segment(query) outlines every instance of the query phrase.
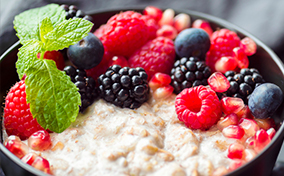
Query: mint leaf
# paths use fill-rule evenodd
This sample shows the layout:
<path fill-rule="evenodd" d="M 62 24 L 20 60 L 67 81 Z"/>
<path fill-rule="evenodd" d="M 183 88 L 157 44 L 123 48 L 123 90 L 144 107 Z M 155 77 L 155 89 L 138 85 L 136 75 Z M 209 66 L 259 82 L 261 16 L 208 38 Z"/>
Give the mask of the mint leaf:
<path fill-rule="evenodd" d="M 42 42 L 34 39 L 26 41 L 26 44 L 19 49 L 18 55 L 18 59 L 16 63 L 16 66 L 19 78 L 20 79 L 22 78 L 28 68 L 32 65 L 35 60 L 37 60 L 37 54 L 41 51 L 43 44 Z"/>
<path fill-rule="evenodd" d="M 43 19 L 40 24 L 40 38 L 42 42 L 45 42 L 44 36 L 49 32 L 53 30 L 53 26 L 51 21 L 50 18 L 46 17 L 48 18 Z"/>
<path fill-rule="evenodd" d="M 39 27 L 40 22 L 47 17 L 50 18 L 54 28 L 57 24 L 58 24 L 65 20 L 65 12 L 63 8 L 56 4 L 49 4 L 49 5 L 42 7 L 29 10 L 23 12 L 15 17 L 14 22 L 14 27 L 17 32 L 17 36 L 19 37 L 21 44 L 24 44 L 26 40 L 35 39 L 40 40 L 40 36 Z"/>
<path fill-rule="evenodd" d="M 94 24 L 86 20 L 79 18 L 75 18 L 77 19 L 72 19 L 66 20 L 56 26 L 53 31 L 52 31 L 45 35 L 45 40 L 46 38 L 45 45 L 45 49 L 49 51 L 56 50 L 60 50 L 68 47 L 80 41 L 83 37 L 87 36 L 88 32 L 90 32 L 91 29 L 93 25 Z"/>
<path fill-rule="evenodd" d="M 78 114 L 79 110 L 79 105 L 81 104 L 80 95 L 78 89 L 68 76 L 63 71 L 59 71 L 56 67 L 55 62 L 51 60 L 39 59 L 33 62 L 33 63 L 26 72 L 27 76 L 25 80 L 26 88 L 27 102 L 30 103 L 30 110 L 34 117 L 43 128 L 59 133 L 63 131 L 70 126 L 71 122 L 74 122 Z"/>

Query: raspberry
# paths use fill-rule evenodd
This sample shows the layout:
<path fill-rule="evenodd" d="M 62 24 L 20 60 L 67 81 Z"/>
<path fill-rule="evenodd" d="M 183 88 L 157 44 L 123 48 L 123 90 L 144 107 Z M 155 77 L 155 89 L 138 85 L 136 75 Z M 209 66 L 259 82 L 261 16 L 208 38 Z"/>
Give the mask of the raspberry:
<path fill-rule="evenodd" d="M 63 55 L 62 56 L 61 52 L 57 51 L 53 50 L 55 51 L 47 51 L 44 53 L 44 57 L 42 58 L 51 60 L 55 61 L 56 65 L 59 70 L 63 70 L 65 66 L 65 63 Z M 37 57 L 40 58 L 40 53 L 39 54 L 38 52 Z"/>
<path fill-rule="evenodd" d="M 157 37 L 156 39 L 152 40 L 147 43 L 133 54 L 128 60 L 130 67 L 143 67 L 148 75 L 148 80 L 150 80 L 153 75 L 158 72 L 169 74 L 174 63 L 175 59 L 175 53 L 174 44 L 172 40 L 165 37 Z"/>
<path fill-rule="evenodd" d="M 208 52 L 207 53 L 206 60 L 206 64 L 213 70 L 211 71 L 215 71 L 215 65 L 216 61 L 220 59 L 223 56 L 234 56 L 233 49 L 240 46 L 240 39 L 235 32 L 231 31 L 227 29 L 222 29 L 218 31 L 216 31 L 214 32 L 211 37 L 211 46 Z"/>
<path fill-rule="evenodd" d="M 176 96 L 175 105 L 177 116 L 179 120 L 184 122 L 186 126 L 187 126 L 193 129 L 199 129 L 204 130 L 208 129 L 218 121 L 221 116 L 221 107 L 220 102 L 215 92 L 209 88 L 205 87 L 201 85 L 196 87 L 184 89 L 181 93 Z"/>
<path fill-rule="evenodd" d="M 26 97 L 25 84 L 24 80 L 22 80 L 18 82 L 11 88 L 6 97 L 5 103 L 4 114 L 4 126 L 8 135 L 14 135 L 18 136 L 23 140 L 27 139 L 27 138 L 35 132 L 39 130 L 44 130 L 38 123 L 36 119 L 34 118 L 33 117 L 30 111 L 30 106 L 31 105 L 27 104 Z"/>
<path fill-rule="evenodd" d="M 144 19 L 145 22 L 148 27 L 149 31 L 149 40 L 151 40 L 155 38 L 156 38 L 156 33 L 159 28 L 159 26 L 157 22 L 154 20 L 156 19 L 154 19 L 149 16 L 144 15 L 143 14 L 142 19 Z"/>
<path fill-rule="evenodd" d="M 116 55 L 129 56 L 136 50 L 142 46 L 148 41 L 149 35 L 149 29 L 145 22 L 142 18 L 142 14 L 132 11 L 127 11 L 122 13 L 115 15 L 109 19 L 106 25 L 102 31 L 101 29 L 102 35 L 100 39 L 105 47 L 112 53 Z"/>

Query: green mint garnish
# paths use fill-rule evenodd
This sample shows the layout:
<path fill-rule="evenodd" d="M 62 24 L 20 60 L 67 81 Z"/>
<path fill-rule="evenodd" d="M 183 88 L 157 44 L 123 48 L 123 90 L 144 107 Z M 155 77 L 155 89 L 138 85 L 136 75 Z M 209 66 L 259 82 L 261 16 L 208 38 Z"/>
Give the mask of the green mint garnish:
<path fill-rule="evenodd" d="M 65 72 L 58 70 L 53 60 L 47 60 L 43 59 L 43 56 L 46 51 L 59 50 L 66 48 L 78 42 L 89 33 L 93 25 L 91 22 L 81 19 L 75 19 L 65 20 L 65 11 L 59 5 L 51 4 L 43 7 L 29 10 L 22 13 L 15 17 L 14 26 L 21 43 L 23 46 L 19 49 L 18 56 L 18 60 L 16 64 L 19 79 L 26 75 L 25 83 L 26 87 L 27 102 L 30 103 L 30 110 L 33 116 L 43 128 L 59 133 L 65 130 L 73 122 L 74 122 L 79 112 L 79 105 L 81 105 L 81 98 L 77 88 L 72 82 L 69 76 L 66 75 Z M 38 53 L 40 53 L 40 58 L 36 58 Z"/>

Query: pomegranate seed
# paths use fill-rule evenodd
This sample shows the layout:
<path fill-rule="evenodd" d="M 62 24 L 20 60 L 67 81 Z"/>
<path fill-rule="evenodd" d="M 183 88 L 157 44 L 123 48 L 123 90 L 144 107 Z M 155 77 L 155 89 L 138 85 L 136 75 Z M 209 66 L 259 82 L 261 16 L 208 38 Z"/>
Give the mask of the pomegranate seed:
<path fill-rule="evenodd" d="M 174 23 L 173 25 L 175 29 L 176 29 L 178 33 L 185 29 L 190 27 L 190 17 L 189 15 L 184 13 L 181 13 L 177 15 L 174 18 Z"/>
<path fill-rule="evenodd" d="M 217 128 L 221 131 L 226 127 L 228 127 L 230 125 L 237 125 L 238 123 L 238 116 L 236 114 L 232 113 L 228 115 L 223 118 L 220 119 L 217 124 Z"/>
<path fill-rule="evenodd" d="M 243 160 L 239 159 L 234 159 L 232 160 L 231 161 L 231 162 L 229 166 L 229 170 L 231 171 L 235 170 L 240 167 L 245 163 Z"/>
<path fill-rule="evenodd" d="M 245 161 L 250 161 L 257 155 L 255 151 L 251 149 L 245 149 L 244 152 L 244 157 Z"/>
<path fill-rule="evenodd" d="M 45 159 L 39 156 L 37 156 L 34 160 L 34 162 L 30 165 L 37 169 L 49 174 L 51 174 L 50 165 L 48 161 L 48 160 Z"/>
<path fill-rule="evenodd" d="M 174 90 L 174 88 L 170 85 L 166 85 L 168 86 L 160 87 L 154 91 L 153 95 L 155 99 L 165 99 L 172 95 L 172 94 Z"/>
<path fill-rule="evenodd" d="M 30 164 L 28 165 L 32 165 L 32 164 L 37 156 L 39 156 L 37 154 L 32 152 L 33 153 L 29 153 L 24 156 L 21 160 L 25 163 Z"/>
<path fill-rule="evenodd" d="M 129 67 L 129 66 L 128 62 L 124 56 L 115 56 L 113 57 L 108 62 L 108 67 L 112 66 L 113 65 L 120 65 L 122 67 Z"/>
<path fill-rule="evenodd" d="M 244 155 L 244 151 L 245 149 L 243 145 L 238 143 L 232 143 L 228 148 L 228 152 L 227 156 L 232 159 L 242 159 Z"/>
<path fill-rule="evenodd" d="M 267 134 L 269 135 L 270 140 L 272 140 L 272 139 L 275 135 L 276 134 L 276 130 L 273 128 L 271 128 L 267 130 Z"/>
<path fill-rule="evenodd" d="M 247 138 L 245 142 L 245 146 L 248 148 L 253 149 L 255 145 L 255 140 L 254 136 Z"/>
<path fill-rule="evenodd" d="M 249 64 L 249 61 L 247 56 L 244 51 L 244 50 L 239 47 L 237 47 L 233 49 L 233 51 L 235 55 L 235 57 L 237 61 L 238 66 L 240 69 L 244 68 L 248 68 Z"/>
<path fill-rule="evenodd" d="M 236 113 L 238 115 L 239 119 L 244 118 L 250 119 L 254 119 L 254 118 L 250 111 L 248 106 L 246 105 L 244 105 L 244 106 L 241 110 Z"/>
<path fill-rule="evenodd" d="M 245 105 L 242 99 L 241 98 L 231 97 L 225 97 L 221 99 L 221 104 L 222 112 L 226 114 L 236 113 L 236 114 L 245 107 Z"/>
<path fill-rule="evenodd" d="M 211 37 L 211 36 L 213 32 L 213 31 L 208 21 L 200 19 L 198 19 L 194 21 L 192 25 L 193 28 L 200 28 L 206 31 L 209 36 Z"/>
<path fill-rule="evenodd" d="M 244 51 L 247 56 L 250 56 L 256 53 L 257 47 L 256 43 L 250 38 L 248 37 L 246 37 L 242 39 L 240 45 L 241 47 Z"/>
<path fill-rule="evenodd" d="M 256 152 L 260 152 L 271 140 L 268 134 L 264 129 L 261 129 L 257 131 L 255 135 L 255 150 Z"/>
<path fill-rule="evenodd" d="M 166 9 L 163 13 L 161 18 L 158 23 L 160 26 L 165 25 L 173 25 L 174 21 L 174 19 L 175 13 L 173 9 Z"/>
<path fill-rule="evenodd" d="M 244 135 L 245 134 L 243 129 L 240 127 L 236 125 L 229 125 L 229 126 L 224 128 L 222 131 L 223 135 L 226 137 L 230 138 L 241 139 Z"/>
<path fill-rule="evenodd" d="M 256 123 L 258 124 L 261 129 L 267 130 L 271 128 L 275 128 L 276 126 L 275 127 L 275 122 L 273 118 L 260 119 L 256 118 L 255 119 Z"/>
<path fill-rule="evenodd" d="M 5 140 L 4 145 L 8 150 L 16 156 L 21 159 L 24 156 L 28 153 L 29 149 L 27 145 L 21 141 L 19 137 L 12 135 L 10 136 Z"/>
<path fill-rule="evenodd" d="M 258 131 L 260 129 L 256 122 L 254 120 L 250 119 L 242 118 L 240 121 L 240 122 L 239 126 L 243 129 L 244 129 L 246 136 L 250 137 L 255 135 L 256 131 Z"/>
<path fill-rule="evenodd" d="M 143 14 L 149 16 L 154 19 L 155 19 L 156 22 L 158 22 L 161 18 L 163 14 L 163 11 L 160 9 L 156 7 L 152 6 L 148 6 L 144 9 Z"/>
<path fill-rule="evenodd" d="M 237 61 L 234 57 L 230 56 L 226 56 L 228 57 L 222 57 L 218 60 L 216 61 L 215 65 L 215 69 L 216 71 L 224 73 L 231 70 L 235 70 L 235 69 L 237 66 Z"/>
<path fill-rule="evenodd" d="M 173 40 L 174 39 L 175 39 L 177 35 L 177 31 L 173 26 L 169 25 L 162 25 L 161 28 L 158 29 L 156 33 L 157 38 L 159 36 L 161 36 L 166 37 Z"/>
<path fill-rule="evenodd" d="M 43 151 L 47 149 L 51 146 L 51 140 L 50 136 L 48 132 L 44 130 L 39 130 L 41 131 L 38 131 L 32 134 L 28 139 L 28 143 L 29 147 L 33 149 L 34 150 L 39 151 Z"/>
<path fill-rule="evenodd" d="M 155 74 L 151 79 L 149 82 L 149 86 L 152 90 L 156 90 L 157 88 L 166 86 L 170 84 L 171 82 L 171 78 L 168 74 L 162 73 L 158 73 L 160 72 L 156 73 Z"/>
<path fill-rule="evenodd" d="M 230 86 L 230 84 L 226 77 L 220 72 L 216 72 L 212 74 L 208 79 L 208 83 L 212 90 L 214 90 L 216 92 L 224 92 L 228 90 Z"/>

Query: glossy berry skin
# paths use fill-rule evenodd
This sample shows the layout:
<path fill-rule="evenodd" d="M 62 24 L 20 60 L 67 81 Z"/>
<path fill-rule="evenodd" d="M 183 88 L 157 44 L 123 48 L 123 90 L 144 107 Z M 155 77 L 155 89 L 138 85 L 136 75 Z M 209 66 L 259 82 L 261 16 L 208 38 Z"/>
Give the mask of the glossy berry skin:
<path fill-rule="evenodd" d="M 78 9 L 78 7 L 74 5 L 70 5 L 70 6 L 66 4 L 62 4 L 61 7 L 66 11 L 65 15 L 66 13 L 66 18 L 67 20 L 73 18 L 82 18 L 84 19 L 92 22 L 93 18 L 91 16 L 87 15 L 85 15 L 85 14 L 82 10 Z"/>
<path fill-rule="evenodd" d="M 98 65 L 102 60 L 104 53 L 104 48 L 102 43 L 94 34 L 90 33 L 88 33 L 88 35 L 74 45 L 69 46 L 68 50 L 67 51 L 67 55 L 70 61 L 77 67 L 81 69 L 90 69 Z"/>
<path fill-rule="evenodd" d="M 139 108 L 142 104 L 148 100 L 149 96 L 150 89 L 147 80 L 148 76 L 143 68 L 139 67 L 136 68 L 122 67 L 118 65 L 114 65 L 109 67 L 105 73 L 99 76 L 98 81 L 99 85 L 98 89 L 101 97 L 106 101 L 115 105 L 122 108 L 127 108 L 134 109 Z"/>
<path fill-rule="evenodd" d="M 217 122 L 220 118 L 222 113 L 221 110 L 221 106 L 218 98 L 215 92 L 209 88 L 205 87 L 201 85 L 196 87 L 184 89 L 183 91 L 176 96 L 175 105 L 175 109 L 179 120 L 185 123 L 185 125 L 193 129 L 199 129 L 204 130 L 208 129 Z"/>
<path fill-rule="evenodd" d="M 271 117 L 283 101 L 283 93 L 281 89 L 276 85 L 271 83 L 265 83 L 255 88 L 255 89 L 250 96 L 248 103 L 249 108 L 252 114 L 257 118 L 263 119 L 266 118 Z"/>
<path fill-rule="evenodd" d="M 205 59 L 206 52 L 209 50 L 210 46 L 210 40 L 209 36 L 203 29 L 195 28 L 189 28 L 184 30 L 179 33 L 175 40 L 175 48 L 176 52 L 179 57 L 189 57 L 193 56 Z"/>
<path fill-rule="evenodd" d="M 43 128 L 39 125 L 37 121 L 32 115 L 30 111 L 30 106 L 31 105 L 27 104 L 26 97 L 25 84 L 24 80 L 22 80 L 18 82 L 11 88 L 6 97 L 4 111 L 4 126 L 8 135 L 15 135 L 21 138 L 21 140 L 27 139 L 30 135 L 39 130 L 43 130 Z"/>

